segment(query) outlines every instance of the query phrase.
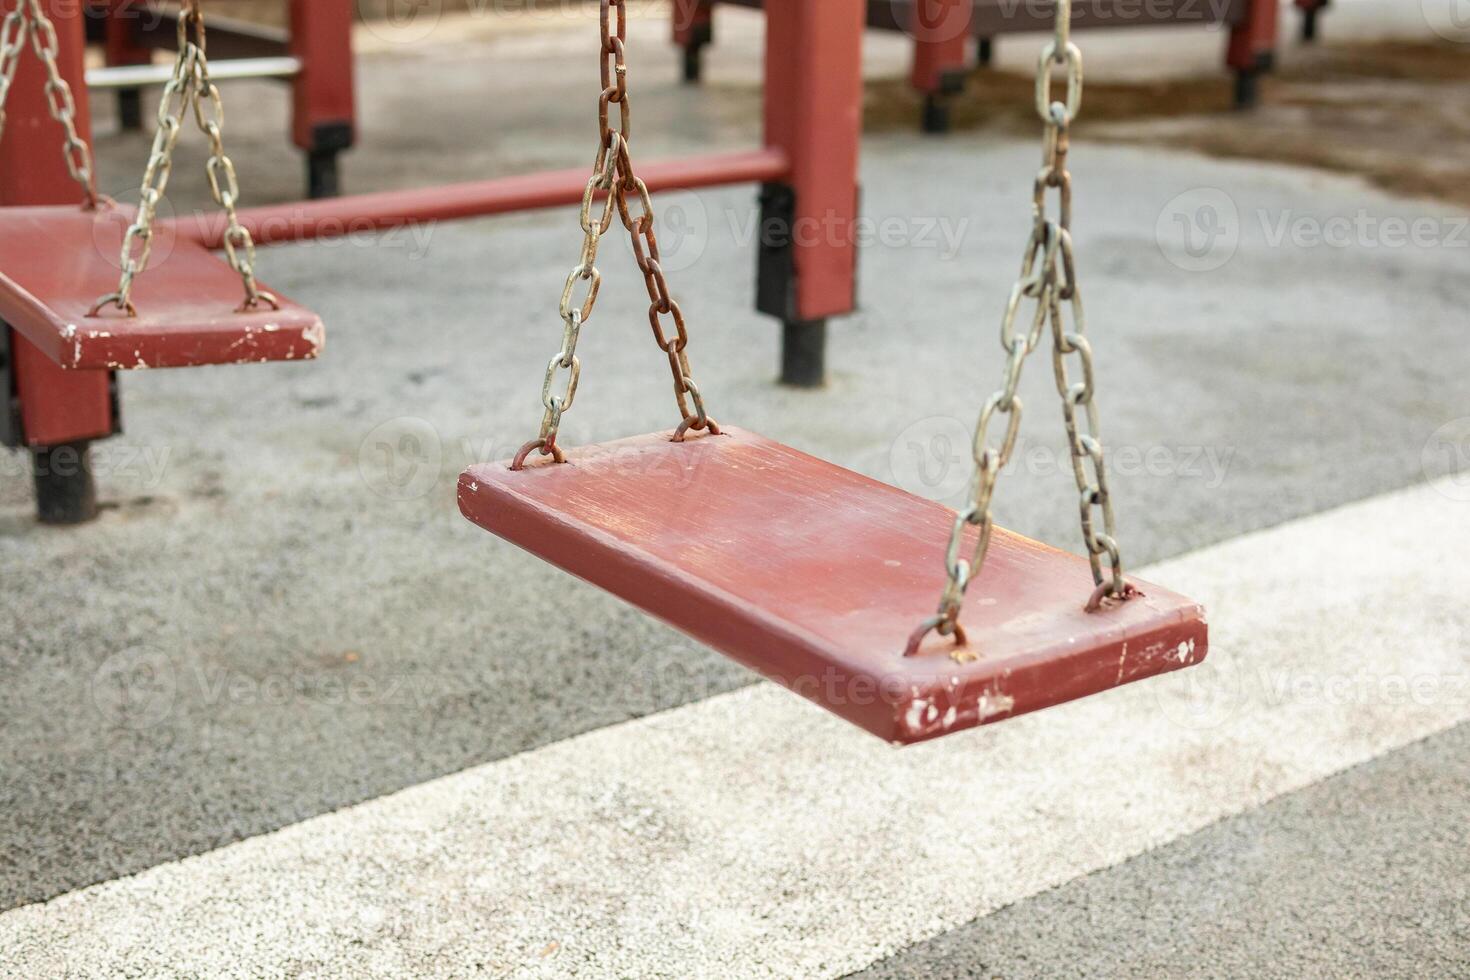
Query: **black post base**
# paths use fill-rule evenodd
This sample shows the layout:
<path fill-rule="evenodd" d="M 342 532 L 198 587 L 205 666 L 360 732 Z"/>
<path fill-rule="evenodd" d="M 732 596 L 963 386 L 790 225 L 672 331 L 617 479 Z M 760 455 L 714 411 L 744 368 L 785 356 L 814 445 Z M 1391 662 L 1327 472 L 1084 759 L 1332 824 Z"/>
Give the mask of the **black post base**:
<path fill-rule="evenodd" d="M 1234 94 L 1234 107 L 1238 110 L 1247 110 L 1255 108 L 1259 102 L 1259 81 L 1261 73 L 1260 69 L 1237 70 L 1235 81 Z"/>
<path fill-rule="evenodd" d="M 309 199 L 319 199 L 335 197 L 341 194 L 339 166 L 338 161 L 339 151 L 335 149 L 308 151 L 306 155 L 307 165 L 307 191 Z"/>
<path fill-rule="evenodd" d="M 1235 88 L 1235 107 L 1242 110 L 1251 109 L 1258 105 L 1260 98 L 1260 78 L 1275 69 L 1275 54 L 1273 50 L 1258 53 L 1251 68 L 1237 70 Z"/>
<path fill-rule="evenodd" d="M 950 128 L 950 112 L 947 97 L 940 95 L 931 94 L 926 95 L 921 117 L 921 131 L 926 134 L 938 135 L 947 133 Z"/>
<path fill-rule="evenodd" d="M 120 127 L 123 131 L 139 131 L 142 127 L 142 93 L 140 88 L 124 88 L 117 91 L 117 108 Z"/>
<path fill-rule="evenodd" d="M 1301 39 L 1303 43 L 1312 43 L 1318 38 L 1318 19 L 1319 9 L 1315 7 L 1310 7 L 1302 10 Z"/>
<path fill-rule="evenodd" d="M 701 81 L 703 69 L 703 49 L 713 42 L 713 23 L 706 22 L 693 28 L 689 37 L 683 48 L 682 79 L 685 84 L 696 84 Z"/>
<path fill-rule="evenodd" d="M 783 327 L 780 383 L 794 387 L 815 388 L 825 384 L 825 359 L 827 324 L 825 318 L 811 321 L 784 321 Z"/>
<path fill-rule="evenodd" d="M 976 60 L 979 67 L 988 67 L 992 65 L 994 58 L 994 39 L 990 37 L 979 37 L 977 40 L 977 55 Z"/>
<path fill-rule="evenodd" d="M 95 519 L 98 513 L 95 483 L 89 460 L 89 441 L 83 440 L 56 445 L 31 448 L 38 521 L 50 525 L 76 525 Z"/>

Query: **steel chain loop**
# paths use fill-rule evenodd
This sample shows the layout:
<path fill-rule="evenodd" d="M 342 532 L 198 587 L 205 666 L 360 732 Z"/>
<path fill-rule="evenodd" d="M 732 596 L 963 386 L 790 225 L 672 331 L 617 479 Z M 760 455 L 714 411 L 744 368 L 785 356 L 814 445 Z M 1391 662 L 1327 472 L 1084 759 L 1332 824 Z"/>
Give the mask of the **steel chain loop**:
<path fill-rule="evenodd" d="M 1071 0 L 1057 0 L 1054 35 L 1039 57 L 1035 87 L 1036 109 L 1044 124 L 1043 163 L 1033 186 L 1033 227 L 1025 249 L 1020 277 L 1011 289 L 1001 326 L 1001 344 L 1007 355 L 1002 385 L 982 407 L 972 445 L 975 470 L 969 486 L 969 504 L 956 515 L 945 559 L 947 579 L 936 614 L 921 622 L 909 638 L 905 656 L 914 655 L 928 632 L 954 637 L 958 646 L 950 655 L 959 662 L 975 659 L 958 619 L 967 587 L 980 575 L 993 532 L 991 502 L 999 475 L 1009 461 L 1018 437 L 1022 406 L 1016 391 L 1027 356 L 1038 346 L 1049 322 L 1053 340 L 1053 363 L 1080 500 L 1081 524 L 1096 587 L 1085 608 L 1095 611 L 1108 597 L 1127 598 L 1134 590 L 1124 579 L 1100 438 L 1091 348 L 1085 337 L 1085 323 L 1071 236 L 1071 176 L 1067 169 L 1071 125 L 1081 108 L 1083 77 L 1081 52 L 1070 40 Z M 990 444 L 989 427 L 997 415 L 1006 416 L 1005 431 L 998 446 Z M 1053 99 L 1053 73 L 1062 68 L 1067 88 L 1063 99 Z M 1072 383 L 1065 359 L 1075 354 L 1082 380 Z M 971 527 L 978 529 L 974 544 L 965 557 L 966 533 Z M 1056 217 L 1049 216 L 1048 195 L 1056 191 Z M 1027 301 L 1033 303 L 1029 321 L 1020 318 Z M 1108 559 L 1108 575 L 1102 569 L 1103 555 Z M 1077 407 L 1081 406 L 1084 425 L 1079 425 Z M 1097 529 L 1096 514 L 1101 513 L 1102 531 Z"/>
<path fill-rule="evenodd" d="M 0 24 L 0 136 L 3 136 L 5 121 L 5 107 L 8 97 L 8 93 L 17 72 L 19 61 L 25 49 L 29 31 L 28 0 L 22 0 L 14 10 L 8 12 Z"/>
<path fill-rule="evenodd" d="M 650 300 L 649 319 L 655 341 L 669 360 L 681 422 L 673 438 L 682 439 L 687 431 L 705 429 L 718 434 L 718 424 L 708 416 L 685 351 L 688 335 L 682 311 L 671 295 L 660 261 L 653 206 L 647 186 L 635 174 L 629 147 L 632 108 L 628 94 L 625 49 L 627 17 L 626 0 L 601 0 L 599 64 L 600 88 L 598 100 L 599 143 L 592 170 L 584 190 L 579 217 L 584 239 L 578 262 L 567 275 L 558 307 L 563 323 L 562 345 L 548 362 L 542 385 L 543 418 L 537 438 L 522 446 L 511 466 L 520 470 L 532 452 L 563 460 L 557 440 L 562 416 L 573 405 L 580 377 L 580 363 L 575 350 L 581 330 L 593 311 L 602 280 L 595 264 L 602 236 L 610 229 L 615 210 L 630 235 L 636 263 L 643 275 Z M 560 394 L 554 393 L 559 372 L 567 372 Z M 594 212 L 598 194 L 605 195 L 600 215 Z M 583 291 L 581 303 L 572 302 L 580 284 Z M 616 128 L 611 118 L 613 105 L 618 107 Z M 665 327 L 664 317 L 674 330 L 671 338 Z M 636 201 L 637 214 L 630 206 L 630 199 Z"/>
<path fill-rule="evenodd" d="M 4 131 L 6 102 L 28 37 L 33 51 L 45 68 L 47 75 L 44 90 L 49 114 L 63 127 L 63 154 L 68 173 L 82 187 L 86 208 L 95 208 L 98 202 L 91 149 L 79 136 L 75 121 L 76 107 L 71 87 L 62 74 L 58 64 L 59 43 L 54 25 L 38 0 L 20 0 L 15 10 L 8 12 L 0 26 L 0 135 Z"/>
<path fill-rule="evenodd" d="M 206 50 L 205 24 L 198 0 L 192 0 L 187 6 L 188 20 L 194 25 L 196 54 L 193 64 L 193 112 L 196 124 L 209 140 L 210 156 L 205 166 L 212 197 L 225 213 L 228 225 L 222 241 L 228 262 L 241 278 L 245 296 L 239 311 L 254 309 L 263 302 L 279 310 L 279 302 L 273 294 L 260 289 L 254 273 L 255 245 L 251 233 L 239 221 L 237 211 L 239 188 L 235 166 L 224 150 L 222 131 L 224 111 L 220 92 L 211 79 Z M 221 174 L 225 183 L 221 187 Z"/>
<path fill-rule="evenodd" d="M 164 196 L 172 169 L 172 157 L 183 129 L 186 113 L 192 112 L 196 124 L 210 143 L 206 170 L 212 197 L 225 213 L 228 224 L 222 241 L 228 262 L 242 280 L 245 297 L 237 311 L 251 310 L 263 303 L 279 309 L 277 297 L 259 288 L 254 272 L 255 246 L 250 232 L 238 220 L 239 187 L 235 167 L 222 146 L 223 106 L 219 91 L 211 81 L 206 53 L 206 28 L 199 0 L 185 0 L 179 14 L 177 29 L 177 53 L 172 73 L 160 97 L 156 130 L 140 188 L 139 210 L 125 235 L 120 255 L 121 273 L 117 290 L 97 300 L 89 315 L 95 315 L 110 305 L 134 317 L 137 312 L 130 295 L 136 278 L 146 270 L 151 253 L 157 206 Z"/>

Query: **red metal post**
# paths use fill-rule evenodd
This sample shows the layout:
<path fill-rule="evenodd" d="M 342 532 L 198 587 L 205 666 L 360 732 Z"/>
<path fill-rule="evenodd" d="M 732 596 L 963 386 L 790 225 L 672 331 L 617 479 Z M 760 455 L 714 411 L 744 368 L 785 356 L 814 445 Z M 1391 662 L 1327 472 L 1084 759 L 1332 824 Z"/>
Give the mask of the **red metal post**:
<path fill-rule="evenodd" d="M 855 305 L 856 222 L 858 207 L 858 159 L 862 120 L 861 46 L 865 15 L 862 3 L 830 3 L 825 0 L 790 0 L 766 5 L 765 100 L 765 143 L 783 150 L 791 164 L 787 183 L 766 183 L 763 192 L 757 308 L 782 319 L 784 328 L 782 381 L 808 387 L 822 382 L 826 317 L 851 312 Z"/>
<path fill-rule="evenodd" d="M 61 129 L 49 113 L 43 87 L 46 73 L 28 49 L 21 59 L 7 105 L 7 126 L 0 147 L 0 205 L 81 204 L 81 192 L 64 167 Z M 23 338 L 13 334 L 11 344 L 16 387 L 20 397 L 26 442 L 31 445 L 47 445 L 110 435 L 113 425 L 107 372 L 69 372 L 62 369 Z M 80 137 L 91 142 L 87 94 L 83 81 L 83 24 L 78 5 L 70 0 L 46 0 L 59 41 L 58 66 L 71 85 L 76 104 L 76 121 Z"/>
<path fill-rule="evenodd" d="M 714 0 L 673 0 L 671 25 L 673 42 L 683 50 L 683 77 L 685 82 L 691 83 L 699 81 L 701 73 L 701 51 L 713 41 L 713 12 Z"/>
<path fill-rule="evenodd" d="M 84 464 L 87 440 L 109 436 L 115 431 L 110 374 L 104 371 L 65 371 L 24 338 L 9 331 L 11 392 L 5 394 L 18 400 L 21 429 L 19 441 L 32 448 L 42 519 L 65 523 L 95 517 L 95 502 L 90 475 Z M 49 113 L 44 91 L 45 69 L 28 49 L 20 60 L 7 103 L 7 123 L 0 149 L 0 205 L 53 204 L 81 206 L 81 193 L 64 166 L 61 129 Z M 73 0 L 42 0 L 57 30 L 59 67 L 74 93 L 78 134 L 90 143 L 90 116 L 83 71 L 84 29 L 81 6 Z"/>
<path fill-rule="evenodd" d="M 292 141 L 307 153 L 309 195 L 314 198 L 332 196 L 339 192 L 337 154 L 353 145 L 355 138 L 355 89 L 352 44 L 353 0 L 290 0 L 290 50 L 301 62 L 303 68 L 294 81 Z"/>
<path fill-rule="evenodd" d="M 948 130 L 947 97 L 959 93 L 963 87 L 966 46 L 971 30 L 972 0 L 920 0 L 911 7 L 910 21 L 905 29 L 914 38 L 914 52 L 911 79 L 912 86 L 925 97 L 923 128 L 925 132 L 943 132 Z"/>
<path fill-rule="evenodd" d="M 1329 6 L 1331 0 L 1295 0 L 1295 5 L 1301 12 L 1301 36 L 1304 43 L 1310 43 L 1316 40 L 1318 35 L 1318 19 L 1320 12 Z"/>
<path fill-rule="evenodd" d="M 1279 6 L 1278 0 L 1248 0 L 1246 14 L 1232 30 L 1227 51 L 1227 64 L 1237 75 L 1236 106 L 1247 108 L 1254 105 L 1258 99 L 1258 75 L 1273 68 L 1278 32 Z"/>
<path fill-rule="evenodd" d="M 139 17 L 153 15 L 136 0 L 104 0 L 99 4 L 94 1 L 88 5 L 88 16 L 105 18 L 103 29 L 105 61 L 108 66 L 120 66 L 146 64 L 152 61 L 152 49 L 141 41 L 139 29 Z M 141 88 L 124 88 L 117 91 L 119 121 L 122 128 L 133 131 L 142 127 Z"/>

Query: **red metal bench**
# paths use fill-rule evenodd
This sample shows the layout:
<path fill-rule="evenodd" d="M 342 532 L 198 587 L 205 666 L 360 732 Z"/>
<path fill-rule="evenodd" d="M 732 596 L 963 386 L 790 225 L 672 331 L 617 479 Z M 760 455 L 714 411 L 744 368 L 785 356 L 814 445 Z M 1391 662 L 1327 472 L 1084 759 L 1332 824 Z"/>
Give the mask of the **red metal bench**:
<path fill-rule="evenodd" d="M 968 65 L 965 47 L 974 38 L 978 63 L 989 64 L 995 38 L 1002 34 L 1049 31 L 1053 17 L 1050 5 L 1009 0 L 864 0 L 867 25 L 872 29 L 907 33 L 915 41 L 910 83 L 925 99 L 923 129 L 934 133 L 948 129 L 947 101 L 960 92 Z M 1230 28 L 1225 61 L 1236 77 L 1236 102 L 1243 107 L 1255 104 L 1258 76 L 1272 66 L 1277 40 L 1278 0 L 1155 0 L 1146 4 L 1132 0 L 1077 5 L 1072 19 L 1076 29 L 1159 25 L 1200 26 L 1223 24 Z M 700 77 L 702 49 L 713 41 L 713 12 L 716 2 L 756 8 L 765 6 L 762 0 L 673 0 L 673 39 L 684 51 L 685 80 L 693 82 Z M 1315 36 L 1317 12 L 1327 6 L 1327 0 L 1296 0 L 1304 15 L 1304 34 Z"/>

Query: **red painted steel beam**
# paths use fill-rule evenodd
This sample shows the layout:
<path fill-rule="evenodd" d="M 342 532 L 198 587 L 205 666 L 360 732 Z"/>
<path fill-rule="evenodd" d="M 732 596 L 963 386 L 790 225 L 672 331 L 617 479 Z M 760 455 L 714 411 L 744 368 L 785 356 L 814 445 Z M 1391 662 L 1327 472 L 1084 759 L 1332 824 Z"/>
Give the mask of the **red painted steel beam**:
<path fill-rule="evenodd" d="M 44 91 L 45 69 L 28 48 L 21 57 L 7 103 L 7 124 L 0 145 L 0 205 L 81 205 L 81 191 L 67 173 L 62 152 L 62 129 L 49 113 Z M 109 436 L 114 430 L 108 371 L 69 372 L 62 369 L 26 339 L 11 331 L 13 369 L 26 442 L 33 446 L 49 446 Z M 84 28 L 82 8 L 75 0 L 41 0 L 55 26 L 58 38 L 58 67 L 70 85 L 76 104 L 76 123 L 80 137 L 90 143 L 90 114 L 83 72 Z M 65 256 L 55 256 L 56 262 L 65 262 Z"/>
<path fill-rule="evenodd" d="M 913 6 L 910 11 L 911 22 L 904 29 L 915 39 L 910 83 L 917 91 L 927 94 L 943 93 L 949 80 L 966 69 L 965 51 L 971 28 L 972 0 L 927 0 Z"/>
<path fill-rule="evenodd" d="M 397 228 L 407 225 L 464 219 L 580 203 L 589 174 L 585 167 L 419 189 L 380 192 L 243 209 L 238 214 L 259 245 L 276 244 Z M 681 189 L 786 179 L 790 168 L 786 154 L 775 147 L 760 150 L 649 162 L 639 166 L 639 173 L 651 191 Z M 180 235 L 193 238 L 212 248 L 222 247 L 223 224 L 212 214 L 175 219 L 170 223 Z"/>
<path fill-rule="evenodd" d="M 711 29 L 714 0 L 673 0 L 671 10 L 671 30 L 673 42 L 681 48 L 708 38 Z"/>
<path fill-rule="evenodd" d="M 1278 0 L 1248 0 L 1244 16 L 1232 29 L 1227 50 L 1227 66 L 1238 71 L 1254 71 L 1269 67 L 1277 45 L 1279 12 Z"/>
<path fill-rule="evenodd" d="M 783 149 L 791 161 L 790 185 L 796 197 L 793 233 L 796 306 L 799 320 L 810 321 L 850 312 L 855 307 L 856 249 L 854 230 L 858 206 L 858 168 L 862 99 L 861 54 L 865 15 L 863 3 L 787 2 L 766 4 L 765 95 L 765 143 Z"/>
<path fill-rule="evenodd" d="M 324 129 L 337 130 L 340 138 L 351 141 L 355 124 L 355 94 L 353 56 L 351 38 L 354 5 L 351 0 L 290 0 L 290 52 L 301 60 L 302 70 L 293 82 L 294 95 L 292 137 L 297 146 L 306 150 L 321 149 L 320 142 Z"/>
<path fill-rule="evenodd" d="M 102 3 L 92 3 L 89 16 L 105 18 L 105 41 L 104 46 L 106 65 L 113 66 L 145 64 L 151 62 L 152 48 L 142 43 L 138 32 L 139 18 L 149 14 L 133 0 L 106 0 Z"/>

